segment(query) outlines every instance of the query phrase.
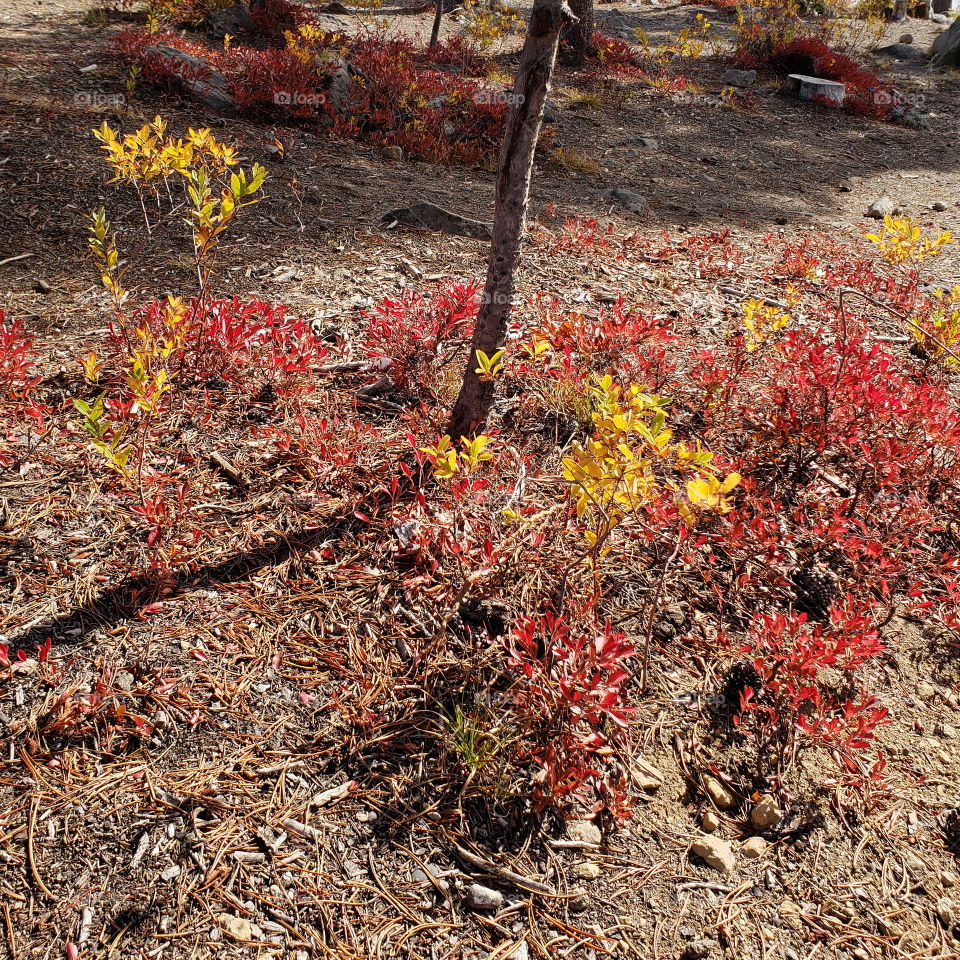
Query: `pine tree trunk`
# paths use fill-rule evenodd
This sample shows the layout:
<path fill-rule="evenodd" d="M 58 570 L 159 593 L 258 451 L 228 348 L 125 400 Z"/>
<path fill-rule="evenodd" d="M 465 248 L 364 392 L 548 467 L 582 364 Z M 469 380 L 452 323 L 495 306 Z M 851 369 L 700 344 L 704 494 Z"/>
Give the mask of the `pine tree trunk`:
<path fill-rule="evenodd" d="M 580 66 L 585 62 L 592 42 L 592 37 L 594 30 L 594 0 L 570 0 L 571 9 L 578 21 L 568 24 L 564 29 L 561 39 L 573 65 Z"/>
<path fill-rule="evenodd" d="M 493 382 L 481 380 L 477 373 L 476 351 L 490 355 L 503 346 L 515 288 L 515 279 L 525 223 L 535 152 L 562 28 L 575 18 L 564 0 L 535 0 L 519 65 L 499 163 L 493 225 L 493 238 L 489 255 L 486 282 L 460 391 L 447 430 L 453 440 L 472 435 L 484 426 L 493 402 L 495 386 Z"/>
<path fill-rule="evenodd" d="M 435 13 L 432 28 L 431 37 L 429 45 L 431 49 L 436 46 L 438 42 L 443 12 L 443 8 L 445 0 L 436 0 L 435 7 Z"/>

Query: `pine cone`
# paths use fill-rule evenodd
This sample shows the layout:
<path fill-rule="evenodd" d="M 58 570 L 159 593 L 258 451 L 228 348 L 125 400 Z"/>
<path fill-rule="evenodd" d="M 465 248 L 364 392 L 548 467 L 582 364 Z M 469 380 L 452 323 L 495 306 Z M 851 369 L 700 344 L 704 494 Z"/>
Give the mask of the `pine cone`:
<path fill-rule="evenodd" d="M 954 854 L 960 855 L 960 808 L 955 807 L 947 811 L 944 817 L 943 826 L 943 832 L 948 845 Z"/>
<path fill-rule="evenodd" d="M 797 610 L 807 614 L 812 621 L 823 622 L 828 620 L 831 606 L 839 598 L 838 579 L 831 570 L 823 566 L 815 565 L 795 570 L 791 579 L 794 595 L 794 604 Z"/>
<path fill-rule="evenodd" d="M 742 695 L 747 688 L 759 691 L 762 685 L 762 679 L 753 665 L 748 662 L 744 661 L 732 665 L 727 672 L 724 682 L 723 694 L 729 708 L 739 713 Z"/>

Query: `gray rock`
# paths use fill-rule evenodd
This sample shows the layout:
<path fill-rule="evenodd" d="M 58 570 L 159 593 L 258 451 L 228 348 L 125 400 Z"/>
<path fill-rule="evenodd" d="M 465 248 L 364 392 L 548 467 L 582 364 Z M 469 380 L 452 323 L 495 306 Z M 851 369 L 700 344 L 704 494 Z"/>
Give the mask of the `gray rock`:
<path fill-rule="evenodd" d="M 144 55 L 161 64 L 161 69 L 177 77 L 184 88 L 208 106 L 215 110 L 232 110 L 235 104 L 227 78 L 195 56 L 164 44 L 157 44 L 145 48 Z"/>
<path fill-rule="evenodd" d="M 233 37 L 243 34 L 255 32 L 255 25 L 249 9 L 244 3 L 236 3 L 228 7 L 214 11 L 208 16 L 207 21 L 208 28 L 215 41 L 219 44 L 223 44 L 225 38 L 228 34 Z"/>
<path fill-rule="evenodd" d="M 133 674 L 128 671 L 122 670 L 117 673 L 114 678 L 114 686 L 118 689 L 124 692 L 131 692 L 135 684 L 135 678 Z"/>
<path fill-rule="evenodd" d="M 35 284 L 34 287 L 35 292 L 45 295 L 51 293 L 53 289 L 50 283 L 43 279 L 38 279 Z"/>
<path fill-rule="evenodd" d="M 599 828 L 595 824 L 590 821 L 580 820 L 582 821 L 572 821 L 567 824 L 566 831 L 568 838 L 576 842 L 598 845 L 602 842 L 602 834 Z"/>
<path fill-rule="evenodd" d="M 873 52 L 876 54 L 899 60 L 905 60 L 921 62 L 928 60 L 928 55 L 921 49 L 906 43 L 900 42 L 877 48 Z"/>
<path fill-rule="evenodd" d="M 943 212 L 948 210 L 948 204 L 943 201 L 935 201 L 931 204 L 932 210 L 939 212 Z"/>
<path fill-rule="evenodd" d="M 909 33 L 904 33 L 898 38 L 898 42 L 904 44 L 912 44 L 914 40 L 913 35 Z"/>
<path fill-rule="evenodd" d="M 572 897 L 567 900 L 567 909 L 572 913 L 582 913 L 588 910 L 591 905 L 591 900 L 585 889 L 581 888 L 576 888 L 571 891 Z"/>
<path fill-rule="evenodd" d="M 942 25 L 949 25 L 952 21 L 951 17 L 935 12 L 930 15 L 928 19 L 932 22 Z"/>
<path fill-rule="evenodd" d="M 716 813 L 711 810 L 706 810 L 701 817 L 701 828 L 708 833 L 712 833 L 720 827 L 721 823 L 720 819 Z"/>
<path fill-rule="evenodd" d="M 951 929 L 954 925 L 956 913 L 955 907 L 952 901 L 946 897 L 942 897 L 936 901 L 936 913 L 939 920 L 947 929 Z"/>
<path fill-rule="evenodd" d="M 710 938 L 698 938 L 686 945 L 681 955 L 684 960 L 706 960 L 715 950 L 719 950 L 719 942 Z"/>
<path fill-rule="evenodd" d="M 755 84 L 757 77 L 757 70 L 747 70 L 729 69 L 724 73 L 723 82 L 728 85 L 740 88 L 747 88 L 751 87 Z"/>
<path fill-rule="evenodd" d="M 327 94 L 328 102 L 332 104 L 337 111 L 342 114 L 348 113 L 353 104 L 354 82 L 355 73 L 347 63 L 341 63 L 327 78 Z"/>
<path fill-rule="evenodd" d="M 504 905 L 504 895 L 498 891 L 474 882 L 467 890 L 466 903 L 471 909 L 487 911 L 497 911 Z"/>
<path fill-rule="evenodd" d="M 934 41 L 931 52 L 931 65 L 937 67 L 953 67 L 960 68 L 960 18 L 956 18 L 949 29 L 939 35 Z"/>
<path fill-rule="evenodd" d="M 462 217 L 429 202 L 425 202 L 390 211 L 382 215 L 381 222 L 386 223 L 397 222 L 406 226 L 415 227 L 439 231 L 444 233 L 481 240 L 491 240 L 493 227 L 489 224 Z"/>
<path fill-rule="evenodd" d="M 412 881 L 419 884 L 428 884 L 432 887 L 438 887 L 445 893 L 449 893 L 449 885 L 447 881 L 440 876 L 440 870 L 435 866 L 427 864 L 425 869 L 418 868 L 413 871 L 411 875 Z"/>
<path fill-rule="evenodd" d="M 556 124 L 560 116 L 560 108 L 554 101 L 548 100 L 544 103 L 543 124 Z"/>
<path fill-rule="evenodd" d="M 886 196 L 882 196 L 871 204 L 865 213 L 867 217 L 880 220 L 887 216 L 891 216 L 895 215 L 898 209 L 893 200 Z"/>
<path fill-rule="evenodd" d="M 601 196 L 609 199 L 617 203 L 631 212 L 640 215 L 646 215 L 649 211 L 649 204 L 645 197 L 632 191 L 617 188 L 608 190 L 602 192 Z"/>
<path fill-rule="evenodd" d="M 702 859 L 708 866 L 721 872 L 727 876 L 735 871 L 735 859 L 733 851 L 728 842 L 718 837 L 710 835 L 704 835 L 692 844 L 692 852 Z"/>

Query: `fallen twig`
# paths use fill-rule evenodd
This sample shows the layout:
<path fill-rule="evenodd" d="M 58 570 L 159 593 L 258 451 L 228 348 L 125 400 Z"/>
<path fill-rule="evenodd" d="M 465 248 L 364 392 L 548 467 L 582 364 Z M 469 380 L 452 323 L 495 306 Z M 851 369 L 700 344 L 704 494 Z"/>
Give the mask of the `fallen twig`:
<path fill-rule="evenodd" d="M 454 843 L 453 846 L 464 861 L 476 868 L 527 891 L 553 897 L 558 896 L 556 889 L 549 884 L 521 875 L 507 868 L 486 859 Z"/>
<path fill-rule="evenodd" d="M 13 256 L 0 261 L 0 267 L 21 260 L 35 256 L 33 253 L 25 253 L 19 255 Z"/>

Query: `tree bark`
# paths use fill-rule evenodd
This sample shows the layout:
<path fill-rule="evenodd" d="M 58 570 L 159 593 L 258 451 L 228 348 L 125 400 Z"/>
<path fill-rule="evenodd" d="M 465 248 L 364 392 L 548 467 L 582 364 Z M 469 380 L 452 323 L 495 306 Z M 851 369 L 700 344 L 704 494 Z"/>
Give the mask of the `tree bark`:
<path fill-rule="evenodd" d="M 435 0 L 435 12 L 429 46 L 431 48 L 437 46 L 443 12 L 443 8 L 445 0 Z"/>
<path fill-rule="evenodd" d="M 495 396 L 495 385 L 476 374 L 478 350 L 490 355 L 503 346 L 515 290 L 515 280 L 522 238 L 526 228 L 526 216 L 535 152 L 557 53 L 560 31 L 575 18 L 564 0 L 535 0 L 516 78 L 499 161 L 491 245 L 486 281 L 460 391 L 446 431 L 454 439 L 473 434 L 485 424 Z"/>
<path fill-rule="evenodd" d="M 571 9 L 577 21 L 569 24 L 564 28 L 561 39 L 573 65 L 580 66 L 585 62 L 591 46 L 594 29 L 594 0 L 570 0 Z"/>

